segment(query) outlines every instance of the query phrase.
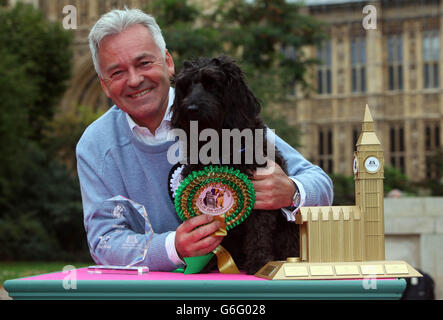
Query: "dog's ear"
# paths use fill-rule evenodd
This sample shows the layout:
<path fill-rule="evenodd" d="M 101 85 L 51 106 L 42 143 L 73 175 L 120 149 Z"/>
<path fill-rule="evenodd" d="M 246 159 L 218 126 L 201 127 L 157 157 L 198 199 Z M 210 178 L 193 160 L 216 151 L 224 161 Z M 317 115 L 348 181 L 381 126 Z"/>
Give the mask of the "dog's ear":
<path fill-rule="evenodd" d="M 222 68 L 227 78 L 225 100 L 225 105 L 230 106 L 231 110 L 227 112 L 227 115 L 225 119 L 227 125 L 230 124 L 234 128 L 256 127 L 256 120 L 260 112 L 261 107 L 259 102 L 247 85 L 244 76 L 243 72 L 240 68 L 234 61 L 234 60 L 228 57 L 222 59 L 218 59 L 222 62 Z"/>
<path fill-rule="evenodd" d="M 193 64 L 191 61 L 187 60 L 185 60 L 183 65 L 185 69 L 186 68 L 190 68 L 194 65 Z"/>
<path fill-rule="evenodd" d="M 230 57 L 226 56 L 222 56 L 218 57 L 213 59 L 213 60 L 216 65 L 221 67 L 224 72 L 228 78 L 243 78 L 243 73 L 239 66 L 236 64 L 235 60 Z"/>

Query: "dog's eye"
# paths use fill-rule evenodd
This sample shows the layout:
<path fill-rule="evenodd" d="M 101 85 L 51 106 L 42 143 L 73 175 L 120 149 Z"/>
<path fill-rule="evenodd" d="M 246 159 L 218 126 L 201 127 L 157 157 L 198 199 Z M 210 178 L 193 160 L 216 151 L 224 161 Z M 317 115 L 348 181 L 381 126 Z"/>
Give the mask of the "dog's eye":
<path fill-rule="evenodd" d="M 202 75 L 202 81 L 201 79 L 202 84 L 206 90 L 210 89 L 214 87 L 216 83 L 216 79 L 213 77 L 209 75 L 204 75 L 206 74 Z"/>

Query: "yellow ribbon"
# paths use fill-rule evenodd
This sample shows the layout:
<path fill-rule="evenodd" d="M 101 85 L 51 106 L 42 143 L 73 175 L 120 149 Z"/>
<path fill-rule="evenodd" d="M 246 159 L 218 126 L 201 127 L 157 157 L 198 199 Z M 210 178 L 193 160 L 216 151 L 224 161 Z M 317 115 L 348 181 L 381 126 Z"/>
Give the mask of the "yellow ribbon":
<path fill-rule="evenodd" d="M 217 257 L 217 263 L 220 273 L 231 274 L 239 274 L 240 272 L 237 267 L 232 257 L 228 251 L 223 247 L 220 244 L 217 248 L 212 251 Z"/>
<path fill-rule="evenodd" d="M 222 215 L 214 216 L 214 220 L 218 220 L 220 222 L 220 226 L 218 230 L 213 233 L 213 235 L 218 236 L 226 236 L 227 234 L 226 226 L 225 221 L 225 216 L 224 214 L 220 214 Z"/>

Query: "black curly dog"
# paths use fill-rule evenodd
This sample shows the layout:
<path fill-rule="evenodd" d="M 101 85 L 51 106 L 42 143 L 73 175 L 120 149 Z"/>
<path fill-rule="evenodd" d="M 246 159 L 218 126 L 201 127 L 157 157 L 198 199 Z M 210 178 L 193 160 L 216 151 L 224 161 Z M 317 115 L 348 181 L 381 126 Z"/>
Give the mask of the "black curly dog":
<path fill-rule="evenodd" d="M 189 140 L 190 134 L 190 121 L 198 121 L 198 131 L 208 128 L 215 129 L 221 138 L 222 129 L 253 129 L 263 129 L 263 134 L 266 135 L 265 125 L 259 115 L 261 108 L 259 102 L 245 83 L 243 72 L 230 57 L 222 56 L 217 58 L 199 58 L 193 61 L 186 61 L 182 70 L 175 78 L 175 99 L 171 108 L 172 115 L 171 124 L 173 128 L 179 128 L 185 131 Z M 249 217 L 242 223 L 228 232 L 221 245 L 229 251 L 239 269 L 249 274 L 254 274 L 269 261 L 286 260 L 287 257 L 299 257 L 299 228 L 295 223 L 287 221 L 280 210 L 253 210 Z M 229 157 L 231 166 L 250 176 L 257 168 L 267 165 L 258 163 L 254 156 L 252 164 L 244 158 L 245 150 L 255 146 L 255 142 L 247 146 L 242 139 L 242 148 L 235 150 L 232 144 Z M 187 141 L 188 151 L 188 163 L 182 171 L 182 176 L 185 177 L 194 170 L 201 170 L 205 165 L 200 163 L 190 164 L 190 141 Z M 280 154 L 275 149 L 275 161 L 286 173 L 286 163 Z M 216 260 L 214 257 L 203 272 L 216 268 Z M 241 152 L 241 163 L 234 163 L 234 154 Z M 207 142 L 199 142 L 199 148 Z M 266 156 L 266 142 L 263 150 Z M 220 142 L 220 158 L 222 153 Z"/>

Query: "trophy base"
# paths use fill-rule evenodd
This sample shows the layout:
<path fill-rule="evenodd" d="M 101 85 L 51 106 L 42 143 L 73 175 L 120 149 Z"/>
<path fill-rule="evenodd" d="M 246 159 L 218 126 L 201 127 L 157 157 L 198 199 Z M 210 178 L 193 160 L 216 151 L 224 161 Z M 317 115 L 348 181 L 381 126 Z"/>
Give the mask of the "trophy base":
<path fill-rule="evenodd" d="M 271 280 L 322 280 L 345 279 L 384 278 L 397 278 L 422 277 L 422 275 L 407 263 L 403 261 L 375 261 L 353 262 L 327 262 L 321 263 L 301 262 L 299 258 L 288 258 L 287 261 L 273 261 L 269 262 L 256 273 L 255 276 Z"/>

